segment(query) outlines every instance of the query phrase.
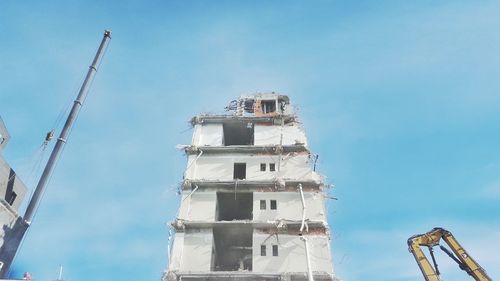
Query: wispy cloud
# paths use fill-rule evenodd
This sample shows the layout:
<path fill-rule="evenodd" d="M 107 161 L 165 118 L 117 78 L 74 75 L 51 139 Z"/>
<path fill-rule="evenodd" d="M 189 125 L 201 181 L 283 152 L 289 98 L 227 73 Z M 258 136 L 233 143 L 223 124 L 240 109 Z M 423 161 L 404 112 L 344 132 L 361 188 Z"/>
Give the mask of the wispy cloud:
<path fill-rule="evenodd" d="M 480 193 L 481 197 L 485 198 L 494 199 L 500 199 L 500 180 L 488 184 L 485 186 L 483 188 Z"/>

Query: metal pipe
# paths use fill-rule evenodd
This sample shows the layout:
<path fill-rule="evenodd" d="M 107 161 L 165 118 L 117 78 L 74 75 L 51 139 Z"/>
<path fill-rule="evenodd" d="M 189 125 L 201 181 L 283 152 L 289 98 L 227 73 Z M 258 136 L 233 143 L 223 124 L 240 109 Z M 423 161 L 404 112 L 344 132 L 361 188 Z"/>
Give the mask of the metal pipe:
<path fill-rule="evenodd" d="M 23 219 L 29 224 L 30 224 L 33 218 L 35 210 L 39 204 L 49 179 L 59 157 L 63 147 L 66 142 L 70 132 L 88 92 L 89 88 L 104 54 L 104 52 L 111 38 L 111 31 L 106 30 L 103 37 L 94 59 L 90 66 L 84 81 L 75 101 L 74 102 L 63 129 L 60 134 L 40 179 L 28 206 Z"/>
<path fill-rule="evenodd" d="M 283 149 L 283 132 L 284 122 L 284 118 L 285 117 L 281 116 L 281 120 L 280 135 L 280 141 L 278 149 L 279 149 L 278 167 L 278 169 L 277 170 L 279 175 L 281 176 L 281 165 Z"/>
<path fill-rule="evenodd" d="M 184 175 L 184 177 L 185 179 L 189 170 L 193 165 L 194 164 L 198 161 L 198 159 L 202 156 L 203 152 L 202 150 L 199 150 L 200 152 L 194 160 L 190 163 L 188 165 L 186 169 Z M 195 165 L 195 169 L 193 173 L 193 178 L 196 178 L 196 167 Z"/>
<path fill-rule="evenodd" d="M 303 236 L 300 236 L 300 238 L 303 242 L 304 241 L 306 256 L 308 272 L 308 281 L 314 281 L 312 271 L 310 259 L 309 250 L 307 240 L 307 238 Z"/>
<path fill-rule="evenodd" d="M 303 210 L 302 215 L 302 220 L 301 224 L 300 231 L 302 234 L 305 225 L 306 213 L 306 207 L 303 190 L 302 188 L 302 184 L 300 184 L 298 185 L 301 197 L 302 206 Z"/>
<path fill-rule="evenodd" d="M 183 198 L 181 202 L 185 201 L 188 197 L 189 197 L 195 192 L 196 192 L 199 187 L 198 185 L 195 185 L 195 188 L 184 198 Z"/>

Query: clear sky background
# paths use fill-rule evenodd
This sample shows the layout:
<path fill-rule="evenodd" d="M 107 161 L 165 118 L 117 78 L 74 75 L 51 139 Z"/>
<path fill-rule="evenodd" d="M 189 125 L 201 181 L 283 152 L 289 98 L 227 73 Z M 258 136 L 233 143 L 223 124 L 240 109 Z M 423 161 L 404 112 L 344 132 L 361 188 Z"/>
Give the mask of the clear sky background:
<path fill-rule="evenodd" d="M 319 154 L 319 169 L 336 188 L 328 192 L 339 199 L 328 203 L 334 264 L 337 275 L 347 281 L 391 281 L 424 280 L 406 245 L 407 237 L 441 226 L 451 230 L 474 258 L 497 280 L 500 276 L 500 5 L 497 1 L 339 1 L 0 1 L 0 113 L 13 137 L 3 155 L 32 189 L 37 181 L 38 146 L 76 95 L 106 27 L 113 30 L 113 37 L 89 95 L 14 266 L 15 276 L 30 270 L 38 281 L 56 279 L 60 263 L 67 281 L 102 280 L 159 280 L 167 262 L 168 221 L 174 218 L 179 200 L 175 191 L 181 180 L 186 160 L 174 145 L 190 143 L 189 117 L 201 112 L 220 113 L 228 102 L 242 94 L 271 91 L 289 95 L 296 106 L 307 133 L 312 151 Z M 443 255 L 438 255 L 445 280 L 471 280 Z"/>

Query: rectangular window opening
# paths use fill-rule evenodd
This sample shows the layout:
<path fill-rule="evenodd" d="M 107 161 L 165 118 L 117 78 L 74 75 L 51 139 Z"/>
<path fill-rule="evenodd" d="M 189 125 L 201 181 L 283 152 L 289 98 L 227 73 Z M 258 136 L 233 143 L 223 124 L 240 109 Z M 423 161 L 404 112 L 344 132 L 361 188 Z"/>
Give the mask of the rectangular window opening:
<path fill-rule="evenodd" d="M 273 256 L 278 256 L 278 245 L 272 245 L 272 252 Z"/>
<path fill-rule="evenodd" d="M 246 163 L 234 163 L 233 178 L 234 179 L 239 179 L 241 180 L 246 178 Z"/>
<path fill-rule="evenodd" d="M 267 113 L 271 113 L 276 112 L 276 101 L 274 100 L 262 100 L 261 102 L 262 112 L 266 114 Z"/>
<path fill-rule="evenodd" d="M 261 163 L 260 166 L 260 171 L 266 171 L 266 163 Z"/>
<path fill-rule="evenodd" d="M 217 192 L 216 220 L 219 221 L 247 220 L 252 220 L 253 216 L 253 193 L 246 192 L 244 193 L 220 192 Z"/>
<path fill-rule="evenodd" d="M 266 200 L 260 200 L 260 210 L 265 210 L 266 208 Z"/>
<path fill-rule="evenodd" d="M 213 230 L 213 235 L 215 248 L 214 253 L 215 253 L 212 271 L 252 271 L 252 242 L 253 228 L 250 226 L 241 226 L 243 225 L 235 226 L 227 225 L 225 226 L 216 226 Z"/>
<path fill-rule="evenodd" d="M 271 171 L 275 171 L 275 163 L 270 163 L 269 166 L 269 170 Z"/>
<path fill-rule="evenodd" d="M 9 204 L 12 205 L 13 205 L 14 202 L 17 197 L 17 196 L 16 192 L 12 192 L 10 197 L 8 201 Z"/>
<path fill-rule="evenodd" d="M 266 256 L 266 245 L 261 245 L 261 256 Z"/>
<path fill-rule="evenodd" d="M 254 128 L 253 123 L 245 122 L 228 122 L 223 124 L 224 146 L 243 145 L 254 145 Z"/>
<path fill-rule="evenodd" d="M 270 209 L 275 210 L 277 209 L 277 201 L 275 200 L 270 200 Z"/>

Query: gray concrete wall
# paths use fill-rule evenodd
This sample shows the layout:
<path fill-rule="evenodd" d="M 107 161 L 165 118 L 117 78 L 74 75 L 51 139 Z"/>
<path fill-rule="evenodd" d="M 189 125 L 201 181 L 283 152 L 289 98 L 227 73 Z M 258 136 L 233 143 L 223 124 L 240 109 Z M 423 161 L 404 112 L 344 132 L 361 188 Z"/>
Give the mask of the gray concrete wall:
<path fill-rule="evenodd" d="M 193 132 L 192 145 L 199 146 L 223 146 L 223 124 L 198 124 L 194 126 Z"/>
<path fill-rule="evenodd" d="M 4 199 L 5 201 L 9 202 L 13 191 L 16 193 L 16 197 L 12 205 L 12 209 L 18 210 L 26 194 L 27 190 L 26 186 L 24 184 L 11 168 L 1 155 L 0 158 L 0 198 Z"/>
<path fill-rule="evenodd" d="M 190 196 L 188 196 L 192 191 L 184 191 L 182 195 L 183 200 L 179 209 L 179 213 L 178 218 L 183 220 L 206 221 L 211 222 L 215 221 L 216 208 L 216 204 L 217 200 L 215 191 L 197 191 Z"/>
<path fill-rule="evenodd" d="M 280 155 L 249 155 L 235 154 L 213 155 L 203 155 L 200 157 L 193 155 L 188 156 L 188 164 L 186 172 L 186 179 L 191 180 L 210 180 L 229 181 L 233 180 L 233 173 L 234 163 L 246 163 L 246 180 L 273 180 L 277 178 L 299 180 L 320 180 L 319 176 L 313 172 L 311 168 L 309 155 L 303 154 L 290 153 L 281 157 L 281 171 L 278 171 L 279 159 Z M 270 171 L 269 166 L 270 163 L 275 163 L 276 171 Z M 260 171 L 261 162 L 266 164 L 266 171 Z"/>
<path fill-rule="evenodd" d="M 7 144 L 10 138 L 10 136 L 6 127 L 1 117 L 0 118 L 0 154 L 4 148 Z"/>
<path fill-rule="evenodd" d="M 302 205 L 299 192 L 253 192 L 253 221 L 272 221 L 282 219 L 300 221 L 302 218 Z M 178 218 L 183 220 L 194 221 L 199 221 L 214 222 L 216 213 L 217 197 L 215 191 L 204 191 L 198 190 L 190 196 L 191 191 L 184 191 L 182 195 L 182 201 L 179 210 Z M 322 192 L 304 192 L 304 196 L 306 204 L 306 219 L 313 221 L 326 221 L 324 206 L 324 198 Z M 276 200 L 278 208 L 274 210 L 270 208 L 270 200 Z M 260 200 L 266 200 L 266 209 L 260 210 Z"/>
<path fill-rule="evenodd" d="M 4 238 L 5 234 L 6 234 L 5 229 L 13 228 L 18 216 L 17 212 L 4 200 L 0 198 L 0 226 L 2 226 L 4 230 L 5 231 L 0 231 L 0 247 L 2 246 L 4 242 Z"/>
<path fill-rule="evenodd" d="M 177 233 L 175 235 L 169 270 L 174 271 L 203 272 L 210 272 L 212 254 L 213 240 L 212 229 L 202 229 L 197 232 Z"/>
<path fill-rule="evenodd" d="M 302 204 L 299 192 L 254 192 L 253 195 L 254 200 L 253 215 L 253 219 L 259 221 L 277 220 L 282 219 L 299 221 L 302 220 Z M 304 192 L 304 196 L 306 204 L 306 219 L 313 221 L 326 221 L 324 206 L 324 198 L 322 193 L 318 192 Z M 277 209 L 275 210 L 270 209 L 270 200 L 277 200 Z M 266 209 L 261 211 L 260 207 L 260 200 L 266 200 Z"/>
<path fill-rule="evenodd" d="M 307 145 L 307 139 L 301 126 L 297 123 L 290 123 L 292 124 L 287 124 L 282 127 L 280 126 L 264 124 L 254 124 L 254 145 L 262 146 L 277 145 L 282 141 L 282 145 L 288 145 L 303 144 Z M 223 146 L 223 124 L 198 124 L 194 126 L 193 131 L 192 145 L 199 146 Z M 281 134 L 283 134 L 283 137 L 281 141 Z"/>
<path fill-rule="evenodd" d="M 307 272 L 307 263 L 304 242 L 296 235 L 290 235 L 278 234 L 278 236 L 254 232 L 253 239 L 253 272 Z M 330 253 L 330 245 L 328 237 L 321 235 L 307 235 L 310 253 L 312 270 L 317 271 L 325 272 L 333 274 L 333 270 Z M 278 245 L 278 256 L 272 256 L 272 245 Z M 266 256 L 261 256 L 261 245 L 266 245 Z"/>
<path fill-rule="evenodd" d="M 307 272 L 307 263 L 304 243 L 298 235 L 288 235 L 284 234 L 272 235 L 262 233 L 254 232 L 253 237 L 253 268 L 252 272 L 256 273 L 260 272 L 264 273 L 275 272 L 279 273 L 292 272 Z M 174 240 L 169 269 L 170 271 L 191 272 L 210 272 L 210 268 L 212 256 L 213 238 L 211 229 L 193 233 L 176 233 Z M 323 272 L 333 274 L 333 270 L 330 253 L 330 242 L 328 237 L 324 235 L 306 235 L 308 242 L 310 253 L 312 271 Z M 278 246 L 278 256 L 273 256 L 272 249 L 273 244 Z M 261 257 L 261 245 L 266 245 L 266 255 Z"/>
<path fill-rule="evenodd" d="M 264 273 L 275 272 L 279 273 L 292 272 L 307 272 L 307 263 L 304 243 L 298 235 L 294 235 L 278 234 L 278 236 L 254 232 L 252 246 L 252 261 L 253 267 L 252 272 L 256 273 L 260 272 Z M 172 250 L 169 269 L 170 271 L 191 272 L 210 272 L 210 268 L 212 256 L 213 238 L 211 229 L 195 233 L 175 233 L 174 245 Z M 333 267 L 331 261 L 329 238 L 325 235 L 306 235 L 310 251 L 311 265 L 313 271 L 322 272 L 333 274 Z M 278 256 L 273 256 L 272 249 L 273 244 L 278 246 Z M 261 257 L 261 245 L 266 245 L 266 255 Z"/>
<path fill-rule="evenodd" d="M 260 124 L 256 124 L 254 128 L 254 145 L 279 145 L 282 140 L 282 144 L 283 145 L 289 145 L 302 144 L 307 145 L 307 139 L 303 130 L 301 126 L 296 123 L 292 123 L 282 126 L 275 126 Z M 281 140 L 281 134 L 283 136 Z"/>

